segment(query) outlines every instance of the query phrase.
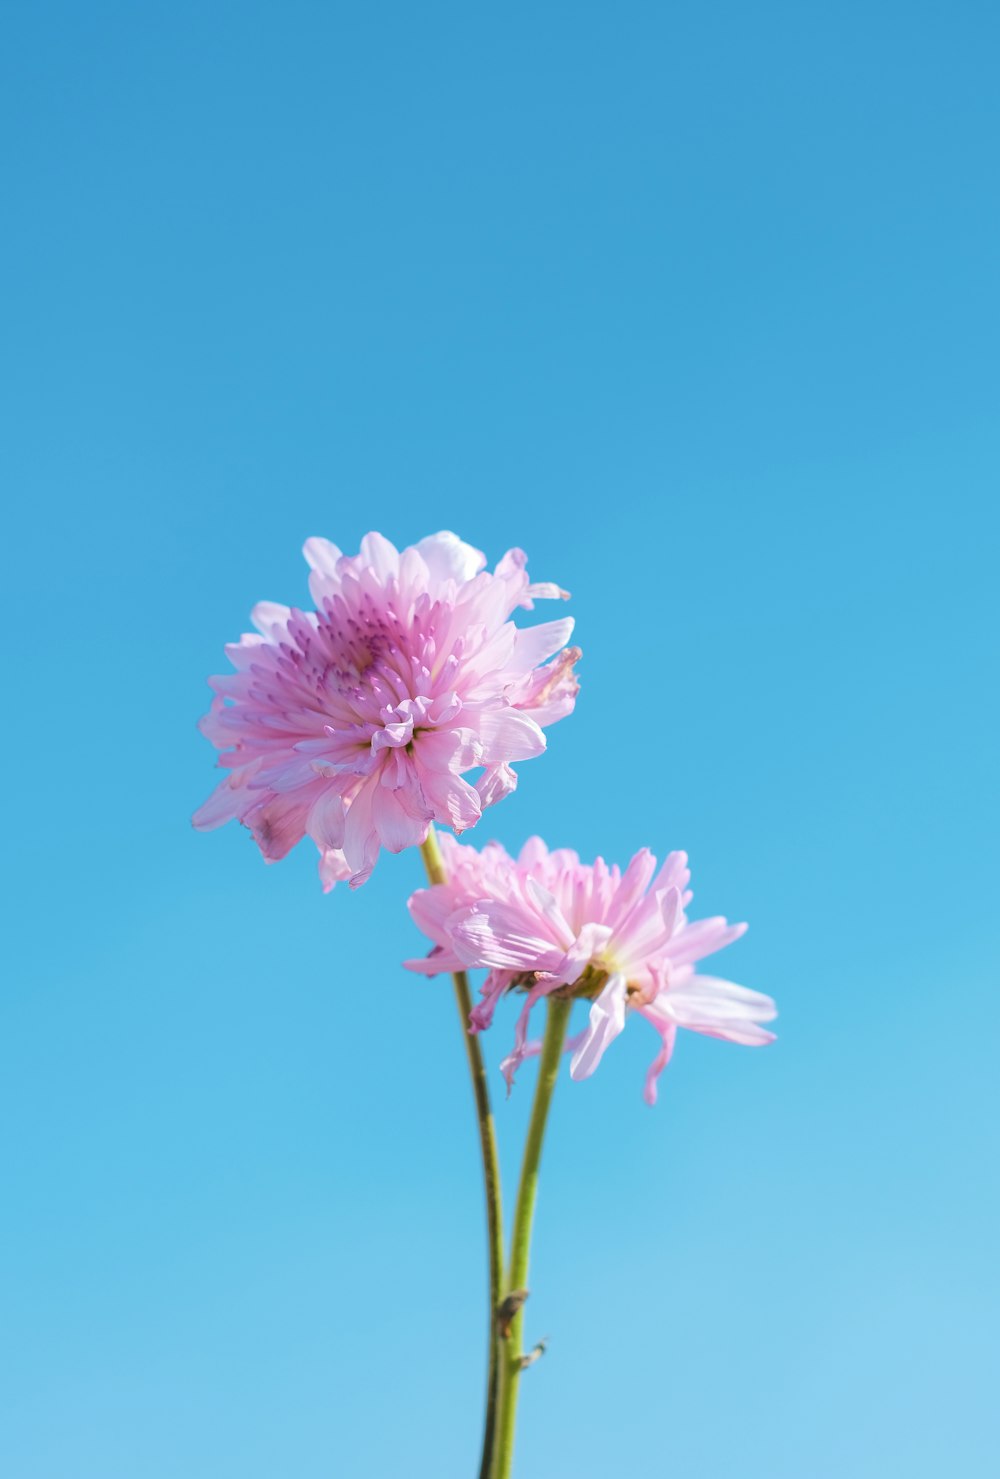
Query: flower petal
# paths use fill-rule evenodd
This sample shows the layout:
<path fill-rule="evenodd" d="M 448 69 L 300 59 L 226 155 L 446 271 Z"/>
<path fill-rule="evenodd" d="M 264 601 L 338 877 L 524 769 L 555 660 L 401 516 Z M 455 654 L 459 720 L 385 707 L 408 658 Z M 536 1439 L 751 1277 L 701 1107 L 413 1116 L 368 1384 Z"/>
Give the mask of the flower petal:
<path fill-rule="evenodd" d="M 567 644 L 575 626 L 574 618 L 567 617 L 561 619 L 518 629 L 514 650 L 510 664 L 511 669 L 518 672 L 527 672 L 539 666 Z"/>
<path fill-rule="evenodd" d="M 662 1030 L 662 1047 L 647 1072 L 643 1092 L 644 1101 L 651 1106 L 657 1102 L 658 1092 L 657 1080 L 671 1060 L 676 1037 L 676 1027 L 669 1025 Z"/>
<path fill-rule="evenodd" d="M 449 920 L 448 929 L 458 954 L 469 968 L 494 968 L 518 971 L 546 971 L 559 964 L 564 952 L 541 932 L 542 920 L 514 905 L 487 899 L 463 909 Z"/>
<path fill-rule="evenodd" d="M 371 570 L 380 585 L 384 586 L 390 578 L 399 572 L 399 552 L 393 544 L 377 531 L 371 531 L 360 542 L 360 560 L 363 566 Z"/>
<path fill-rule="evenodd" d="M 450 531 L 443 531 L 421 539 L 415 546 L 424 560 L 432 577 L 438 581 L 452 580 L 461 583 L 471 580 L 486 564 L 486 557 L 482 552 L 465 543 Z"/>
<path fill-rule="evenodd" d="M 408 847 L 421 844 L 427 835 L 430 817 L 414 804 L 406 791 L 389 789 L 381 784 L 375 788 L 372 804 L 372 819 L 382 845 L 393 853 L 399 853 Z"/>
<path fill-rule="evenodd" d="M 518 778 L 516 773 L 509 764 L 503 763 L 486 768 L 475 783 L 475 789 L 480 797 L 482 809 L 495 804 L 516 789 Z"/>
<path fill-rule="evenodd" d="M 342 551 L 334 544 L 325 538 L 313 536 L 307 539 L 303 547 L 303 554 L 311 569 L 322 574 L 333 576 L 337 575 L 337 563 L 342 557 Z"/>
<path fill-rule="evenodd" d="M 572 1057 L 570 1072 L 573 1080 L 582 1080 L 594 1072 L 608 1046 L 622 1031 L 625 1024 L 627 987 L 626 978 L 617 972 L 611 976 L 606 985 L 591 1006 L 588 1029 Z"/>
<path fill-rule="evenodd" d="M 544 752 L 546 745 L 545 736 L 536 721 L 512 706 L 501 709 L 482 709 L 478 712 L 476 727 L 482 746 L 482 762 L 487 765 L 530 759 Z"/>

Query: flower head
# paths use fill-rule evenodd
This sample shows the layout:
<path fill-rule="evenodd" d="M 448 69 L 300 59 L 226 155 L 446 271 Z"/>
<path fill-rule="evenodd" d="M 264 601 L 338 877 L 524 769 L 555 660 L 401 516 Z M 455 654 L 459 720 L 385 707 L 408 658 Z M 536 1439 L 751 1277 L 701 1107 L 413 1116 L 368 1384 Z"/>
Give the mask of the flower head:
<path fill-rule="evenodd" d="M 756 1047 L 774 1039 L 762 1025 L 776 1016 L 773 1000 L 763 994 L 696 971 L 696 963 L 743 935 L 747 926 L 716 917 L 690 922 L 685 912 L 691 900 L 686 854 L 672 852 L 657 873 L 656 860 L 646 848 L 636 854 L 623 874 L 599 858 L 591 865 L 581 864 L 576 853 L 565 849 L 549 852 L 540 838 L 530 838 L 515 861 L 495 842 L 478 851 L 442 837 L 449 882 L 415 892 L 409 902 L 411 915 L 435 947 L 426 959 L 406 962 L 409 968 L 426 974 L 482 967 L 489 972 L 469 1028 L 478 1032 L 490 1024 L 497 1001 L 510 990 L 528 993 L 516 1026 L 514 1049 L 502 1066 L 509 1088 L 519 1063 L 539 1047 L 527 1039 L 531 1011 L 541 997 L 557 992 L 590 1000 L 589 1026 L 566 1045 L 572 1050 L 571 1077 L 588 1078 L 630 1014 L 644 1017 L 658 1033 L 662 1045 L 645 1079 L 646 1102 L 655 1103 L 657 1078 L 670 1059 L 678 1027 Z"/>
<path fill-rule="evenodd" d="M 312 537 L 305 546 L 314 612 L 261 602 L 251 613 L 256 630 L 225 649 L 236 672 L 209 680 L 216 696 L 200 728 L 217 747 L 228 775 L 193 819 L 204 830 L 236 818 L 251 830 L 266 860 L 281 859 L 306 833 L 317 843 L 325 888 L 345 877 L 356 886 L 369 877 L 382 846 L 395 853 L 423 841 L 433 820 L 463 831 L 517 784 L 512 764 L 545 750 L 544 727 L 573 711 L 578 684 L 572 669 L 580 650 L 565 647 L 574 625 L 569 617 L 521 629 L 508 619 L 518 607 L 531 610 L 537 597 L 566 598 L 557 585 L 529 583 L 524 552 L 511 549 L 490 575 L 481 553 L 444 531 L 400 552 L 377 532 L 365 536 L 358 556 L 347 557 L 328 541 Z M 474 785 L 462 777 L 477 769 Z"/>

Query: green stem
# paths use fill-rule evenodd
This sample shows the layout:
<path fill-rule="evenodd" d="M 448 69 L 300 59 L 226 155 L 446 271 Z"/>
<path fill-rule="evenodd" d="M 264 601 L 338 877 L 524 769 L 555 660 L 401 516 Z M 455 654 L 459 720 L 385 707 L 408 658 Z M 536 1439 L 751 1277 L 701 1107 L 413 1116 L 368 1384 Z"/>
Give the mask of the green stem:
<path fill-rule="evenodd" d="M 525 1288 L 528 1274 L 532 1228 L 542 1148 L 548 1113 L 559 1067 L 572 1004 L 572 1000 L 549 997 L 547 1001 L 547 1018 L 533 1106 L 525 1146 L 512 1232 L 510 1263 L 504 1297 Z M 523 1312 L 519 1308 L 510 1325 L 508 1338 L 501 1341 L 499 1403 L 498 1407 L 496 1449 L 491 1479 L 509 1479 L 512 1468 L 517 1399 L 522 1368 L 522 1338 Z"/>
<path fill-rule="evenodd" d="M 472 1002 L 468 979 L 464 971 L 452 975 L 475 1101 L 484 1181 L 489 1259 L 488 1360 L 487 1386 L 480 1479 L 489 1479 L 492 1469 L 499 1376 L 496 1323 L 503 1272 L 503 1229 L 500 1174 L 495 1130 L 484 1063 L 478 1037 L 468 1029 Z M 435 831 L 432 825 L 420 850 L 431 885 L 447 883 L 447 874 Z"/>

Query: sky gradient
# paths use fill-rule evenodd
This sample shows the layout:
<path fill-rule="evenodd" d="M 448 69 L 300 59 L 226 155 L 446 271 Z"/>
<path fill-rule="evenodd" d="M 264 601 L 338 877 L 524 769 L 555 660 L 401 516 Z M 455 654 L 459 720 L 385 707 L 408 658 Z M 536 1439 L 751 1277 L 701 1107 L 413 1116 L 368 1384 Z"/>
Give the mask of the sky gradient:
<path fill-rule="evenodd" d="M 13 626 L 5 661 L 7 967 L 0 1005 L 0 1471 L 14 1479 L 465 1479 L 475 1471 L 482 1387 L 484 1242 L 470 1098 L 450 988 L 399 968 L 422 945 L 403 904 L 421 878 L 418 856 L 383 857 L 365 888 L 322 896 L 310 846 L 269 868 L 241 828 L 196 835 L 189 817 L 217 781 L 196 721 L 255 600 L 307 601 L 303 539 L 321 533 L 352 553 L 370 527 L 403 544 L 448 527 L 495 559 L 521 545 L 533 576 L 567 586 L 583 657 L 578 709 L 469 840 L 544 838 L 623 863 L 639 845 L 691 853 L 696 911 L 751 921 L 719 971 L 777 998 L 779 1042 L 759 1052 L 685 1035 L 650 1110 L 640 1092 L 656 1039 L 635 1022 L 586 1083 L 558 1083 L 543 1170 L 526 1337 L 552 1339 L 523 1385 L 518 1478 L 988 1479 L 1000 1441 L 995 1394 L 998 1326 L 996 620 L 1000 208 L 996 188 L 998 12 L 990 5 L 452 5 L 8 3 L 1 12 L 4 585 Z M 488 1038 L 510 1210 L 533 1072 L 504 1103 L 498 1070 L 514 1025 L 508 1010 Z"/>

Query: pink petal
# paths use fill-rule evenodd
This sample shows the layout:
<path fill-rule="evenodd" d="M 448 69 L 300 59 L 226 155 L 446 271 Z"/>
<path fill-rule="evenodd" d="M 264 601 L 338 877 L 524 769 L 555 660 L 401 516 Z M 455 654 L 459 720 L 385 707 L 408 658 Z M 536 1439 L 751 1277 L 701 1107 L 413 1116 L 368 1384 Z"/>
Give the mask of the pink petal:
<path fill-rule="evenodd" d="M 777 1014 L 775 1003 L 768 996 L 719 978 L 695 975 L 681 988 L 670 988 L 659 996 L 653 1004 L 654 1009 L 662 1007 L 679 1025 L 688 1029 L 745 1045 L 764 1045 L 774 1040 L 774 1034 L 759 1025 L 773 1020 Z"/>
<path fill-rule="evenodd" d="M 519 908 L 499 901 L 484 900 L 459 912 L 449 922 L 449 931 L 457 952 L 470 968 L 493 968 L 517 971 L 536 970 L 546 971 L 559 964 L 563 951 L 537 931 L 541 920 Z"/>
<path fill-rule="evenodd" d="M 520 1064 L 530 1053 L 531 1049 L 527 1041 L 527 1031 L 531 1012 L 537 1001 L 551 989 L 549 983 L 539 982 L 528 994 L 524 1005 L 515 1025 L 515 1042 L 513 1051 L 503 1060 L 500 1067 L 507 1085 L 508 1097 L 512 1090 L 515 1073 Z"/>
<path fill-rule="evenodd" d="M 254 764 L 232 772 L 216 789 L 194 814 L 192 824 L 197 830 L 212 830 L 228 821 L 239 817 L 250 806 L 255 804 L 253 796 L 246 788 L 247 782 L 256 769 L 259 761 Z"/>
<path fill-rule="evenodd" d="M 517 785 L 517 775 L 510 765 L 502 763 L 486 769 L 476 781 L 475 786 L 483 809 L 495 804 L 513 791 Z"/>
<path fill-rule="evenodd" d="M 574 932 L 561 910 L 555 898 L 537 879 L 534 875 L 529 875 L 524 882 L 525 894 L 545 918 L 551 929 L 552 937 L 568 950 L 574 944 L 575 938 Z"/>
<path fill-rule="evenodd" d="M 746 932 L 748 926 L 744 923 L 730 925 L 726 919 L 720 916 L 696 921 L 686 924 L 669 943 L 669 959 L 676 965 L 692 963 L 712 954 L 738 939 Z"/>
<path fill-rule="evenodd" d="M 446 773 L 420 771 L 420 781 L 422 792 L 433 814 L 433 819 L 451 827 L 460 833 L 475 825 L 481 817 L 482 805 L 477 790 L 460 777 Z"/>
<path fill-rule="evenodd" d="M 572 1058 L 570 1072 L 573 1080 L 582 1080 L 594 1072 L 608 1046 L 624 1029 L 626 1013 L 627 983 L 624 976 L 616 973 L 611 976 L 603 989 L 591 1006 L 588 1029 Z"/>
<path fill-rule="evenodd" d="M 567 951 L 563 961 L 555 973 L 559 980 L 565 984 L 571 984 L 578 980 L 588 965 L 593 962 L 598 962 L 611 938 L 611 931 L 608 926 L 589 922 L 582 927 L 577 938 Z"/>
<path fill-rule="evenodd" d="M 502 972 L 491 972 L 487 978 L 481 993 L 481 1000 L 474 1006 L 470 1015 L 470 1031 L 476 1033 L 488 1029 L 492 1022 L 496 1006 L 510 984 L 510 977 Z"/>
<path fill-rule="evenodd" d="M 342 852 L 334 849 L 327 849 L 321 853 L 319 863 L 319 873 L 324 892 L 330 892 L 337 882 L 347 880 L 352 872 Z"/>
<path fill-rule="evenodd" d="M 343 848 L 346 822 L 345 801 L 334 786 L 327 786 L 315 800 L 307 816 L 305 829 L 322 851 L 338 851 Z"/>
<path fill-rule="evenodd" d="M 245 813 L 242 819 L 245 825 L 250 828 L 264 857 L 269 861 L 279 861 L 305 836 L 305 823 L 308 808 L 292 798 L 281 796 L 273 796 L 262 801 Z"/>
<path fill-rule="evenodd" d="M 372 819 L 380 841 L 390 852 L 399 853 L 407 847 L 421 844 L 427 835 L 430 818 L 418 809 L 404 790 L 391 790 L 379 784 L 375 789 L 372 804 Z"/>
<path fill-rule="evenodd" d="M 513 671 L 524 673 L 538 667 L 566 645 L 574 629 L 574 619 L 568 617 L 517 630 L 516 641 L 510 666 Z"/>
<path fill-rule="evenodd" d="M 662 1047 L 647 1072 L 643 1093 L 644 1100 L 651 1106 L 656 1104 L 658 1095 L 657 1079 L 669 1063 L 672 1055 L 676 1037 L 676 1027 L 669 1025 L 662 1030 Z"/>
<path fill-rule="evenodd" d="M 616 958 L 621 959 L 629 971 L 656 952 L 663 951 L 668 945 L 680 911 L 680 895 L 676 889 L 667 889 L 661 894 L 646 894 L 635 906 L 624 923 L 615 929 L 613 948 Z"/>
<path fill-rule="evenodd" d="M 479 712 L 477 727 L 482 746 L 482 762 L 487 765 L 530 759 L 544 752 L 546 745 L 545 736 L 536 721 L 512 707 L 504 709 L 484 709 Z"/>
<path fill-rule="evenodd" d="M 656 858 L 648 848 L 642 848 L 632 858 L 615 892 L 614 898 L 607 922 L 613 925 L 624 923 L 631 911 L 644 894 L 652 878 L 656 868 Z"/>
<path fill-rule="evenodd" d="M 343 846 L 345 857 L 352 870 L 351 887 L 357 887 L 369 877 L 376 863 L 379 849 L 379 841 L 373 818 L 373 793 L 379 789 L 377 780 L 368 779 L 354 797 L 347 809 Z"/>

